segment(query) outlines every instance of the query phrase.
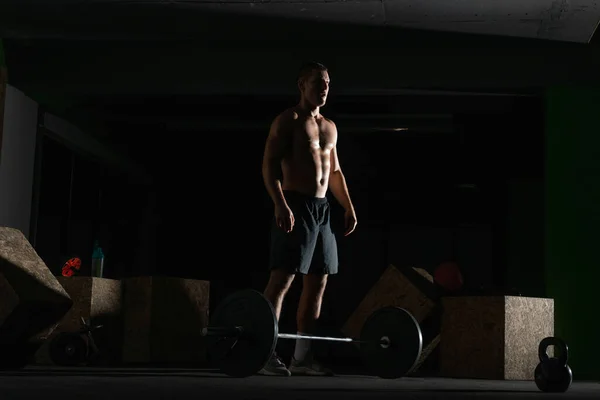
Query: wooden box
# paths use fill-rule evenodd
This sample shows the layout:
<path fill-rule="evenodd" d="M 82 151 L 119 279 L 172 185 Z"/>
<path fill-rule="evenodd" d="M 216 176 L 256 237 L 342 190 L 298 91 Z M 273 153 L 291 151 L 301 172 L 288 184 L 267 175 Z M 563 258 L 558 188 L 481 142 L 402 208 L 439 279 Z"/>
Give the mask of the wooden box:
<path fill-rule="evenodd" d="M 513 296 L 466 296 L 464 297 L 446 297 L 442 299 L 443 312 L 441 329 L 440 366 L 442 376 L 456 378 L 511 380 L 533 380 L 535 367 L 539 363 L 538 352 L 538 345 L 543 338 L 554 334 L 554 299 Z"/>
<path fill-rule="evenodd" d="M 73 305 L 67 314 L 62 319 L 56 329 L 36 354 L 35 362 L 39 364 L 52 364 L 47 350 L 49 342 L 60 332 L 77 332 L 82 326 L 82 318 L 90 322 L 92 326 L 103 325 L 93 332 L 94 340 L 100 352 L 94 363 L 106 365 L 119 364 L 121 357 L 122 335 L 122 281 L 103 278 L 84 276 L 67 277 L 57 276 L 58 280 L 73 301 Z"/>
<path fill-rule="evenodd" d="M 127 364 L 176 365 L 188 365 L 199 366 L 206 362 L 206 343 L 200 332 L 208 324 L 209 302 L 209 281 L 166 277 L 148 277 L 127 278 L 124 282 L 124 333 L 123 362 Z"/>
<path fill-rule="evenodd" d="M 21 367 L 29 363 L 35 363 L 35 356 L 46 341 L 56 329 L 60 321 L 72 307 L 73 301 L 40 257 L 22 232 L 14 228 L 0 226 L 0 368 Z"/>

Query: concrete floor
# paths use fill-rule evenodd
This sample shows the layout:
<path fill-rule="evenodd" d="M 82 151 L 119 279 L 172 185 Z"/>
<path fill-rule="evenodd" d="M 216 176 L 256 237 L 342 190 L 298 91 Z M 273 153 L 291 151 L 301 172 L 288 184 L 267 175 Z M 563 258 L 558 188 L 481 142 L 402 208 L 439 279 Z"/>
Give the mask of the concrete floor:
<path fill-rule="evenodd" d="M 547 395 L 539 391 L 533 382 L 520 382 L 431 378 L 403 378 L 395 380 L 386 380 L 369 376 L 343 374 L 332 377 L 275 377 L 253 376 L 246 378 L 232 378 L 211 370 L 177 369 L 155 369 L 125 368 L 121 369 L 83 368 L 78 369 L 29 367 L 19 371 L 0 371 L 0 400 L 56 399 L 65 400 L 108 400 L 141 398 L 145 400 L 164 399 L 203 399 L 293 400 L 297 399 L 330 400 L 335 396 L 345 399 L 411 399 L 474 398 L 497 399 L 543 398 L 600 399 L 600 382 L 574 382 L 567 393 Z"/>

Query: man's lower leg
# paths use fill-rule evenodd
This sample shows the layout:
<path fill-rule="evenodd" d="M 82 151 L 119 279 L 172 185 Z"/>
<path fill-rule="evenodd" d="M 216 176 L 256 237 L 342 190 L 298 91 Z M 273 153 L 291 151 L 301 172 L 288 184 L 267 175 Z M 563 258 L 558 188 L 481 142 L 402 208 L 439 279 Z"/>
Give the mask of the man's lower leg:
<path fill-rule="evenodd" d="M 286 294 L 293 280 L 293 275 L 287 275 L 283 273 L 273 272 L 263 293 L 266 299 L 272 304 L 277 322 L 279 322 L 283 302 Z M 275 352 L 274 352 L 272 357 L 261 371 L 258 373 L 262 375 L 283 376 L 290 376 L 290 372 L 282 361 Z"/>
<path fill-rule="evenodd" d="M 294 275 L 277 271 L 273 271 L 263 293 L 265 297 L 273 306 L 277 321 L 279 321 L 284 299 L 294 279 Z"/>
<path fill-rule="evenodd" d="M 302 296 L 300 302 L 298 309 L 297 324 L 298 331 L 297 335 L 311 335 L 315 333 L 314 330 L 318 316 L 320 307 L 316 304 L 318 301 L 311 302 L 307 299 L 302 299 Z M 297 339 L 295 345 L 294 360 L 302 361 L 310 350 L 311 341 L 309 340 Z"/>
<path fill-rule="evenodd" d="M 315 333 L 316 324 L 320 314 L 323 294 L 325 289 L 326 276 L 314 276 L 308 275 L 304 277 L 303 288 L 299 303 L 297 314 L 297 321 L 298 335 L 311 335 Z M 311 344 L 310 340 L 297 339 L 293 358 L 297 361 L 302 361 L 310 351 Z"/>
<path fill-rule="evenodd" d="M 319 363 L 313 356 L 310 340 L 296 339 L 294 354 L 290 368 L 290 372 L 295 375 L 332 376 L 333 372 Z M 318 299 L 311 302 L 305 300 L 301 302 L 298 314 L 298 335 L 309 334 L 314 335 L 317 321 L 320 313 L 320 307 L 321 301 L 319 295 Z"/>

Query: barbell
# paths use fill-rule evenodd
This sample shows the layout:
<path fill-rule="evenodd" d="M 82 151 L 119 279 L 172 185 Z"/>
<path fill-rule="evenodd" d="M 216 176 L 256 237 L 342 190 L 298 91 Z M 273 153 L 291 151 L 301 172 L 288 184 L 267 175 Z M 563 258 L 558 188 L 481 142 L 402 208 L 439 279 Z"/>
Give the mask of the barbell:
<path fill-rule="evenodd" d="M 359 339 L 343 337 L 332 337 L 279 333 L 277 319 L 272 305 L 260 292 L 250 289 L 235 292 L 224 299 L 216 308 L 207 327 L 202 330 L 202 336 L 207 338 L 210 356 L 222 372 L 231 377 L 245 377 L 255 374 L 265 366 L 274 352 L 278 339 L 315 340 L 355 343 L 359 345 L 361 358 L 370 372 L 382 378 L 393 379 L 404 376 L 412 370 L 421 355 L 423 342 L 421 329 L 413 315 L 406 310 L 398 307 L 386 306 L 375 311 L 367 318 L 361 330 Z"/>

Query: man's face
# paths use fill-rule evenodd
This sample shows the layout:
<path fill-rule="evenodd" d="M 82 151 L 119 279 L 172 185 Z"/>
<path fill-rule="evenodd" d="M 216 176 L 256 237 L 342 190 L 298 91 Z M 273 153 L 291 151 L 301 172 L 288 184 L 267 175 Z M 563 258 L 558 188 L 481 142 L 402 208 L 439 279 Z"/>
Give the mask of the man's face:
<path fill-rule="evenodd" d="M 302 95 L 311 105 L 319 107 L 325 105 L 329 89 L 329 76 L 327 71 L 321 71 L 315 70 L 300 83 L 300 88 Z"/>

